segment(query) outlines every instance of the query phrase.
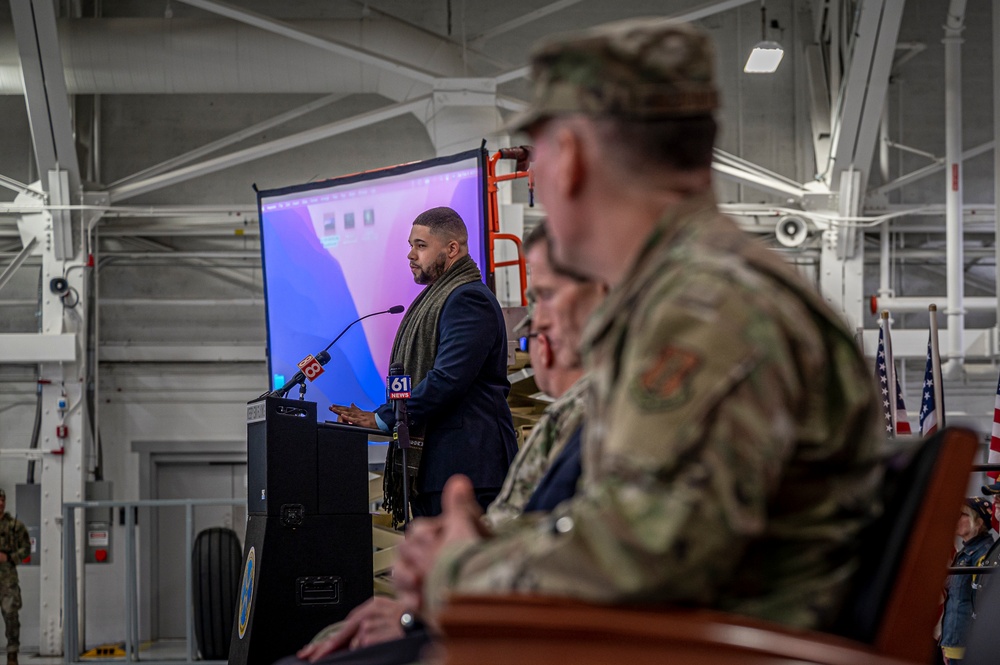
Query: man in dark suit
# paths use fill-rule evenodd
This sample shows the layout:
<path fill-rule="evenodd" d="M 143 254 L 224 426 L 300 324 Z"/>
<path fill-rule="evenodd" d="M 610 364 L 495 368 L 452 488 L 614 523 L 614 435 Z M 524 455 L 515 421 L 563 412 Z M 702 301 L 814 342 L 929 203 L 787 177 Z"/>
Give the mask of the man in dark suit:
<path fill-rule="evenodd" d="M 414 516 L 431 516 L 441 513 L 441 492 L 448 477 L 460 473 L 470 477 L 479 503 L 484 509 L 498 493 L 517 448 L 511 415 L 506 399 L 510 386 L 506 376 L 506 331 L 501 309 L 493 293 L 484 285 L 480 271 L 469 255 L 467 227 L 453 209 L 442 207 L 423 212 L 414 221 L 409 239 L 410 251 L 407 256 L 416 283 L 428 285 L 413 302 L 398 329 L 390 360 L 401 363 L 412 379 L 413 388 L 408 408 L 411 433 L 424 436 L 424 448 L 411 505 Z M 387 402 L 371 413 L 352 406 L 331 405 L 330 409 L 346 422 L 391 432 L 396 422 L 393 406 Z M 399 517 L 403 508 L 387 486 L 387 510 Z M 391 460 L 387 464 L 387 475 L 392 475 Z"/>

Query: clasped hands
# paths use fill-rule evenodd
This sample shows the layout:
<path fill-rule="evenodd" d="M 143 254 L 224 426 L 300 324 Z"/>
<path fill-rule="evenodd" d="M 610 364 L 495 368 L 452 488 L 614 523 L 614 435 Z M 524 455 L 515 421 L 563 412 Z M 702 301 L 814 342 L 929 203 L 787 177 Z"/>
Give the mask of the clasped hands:
<path fill-rule="evenodd" d="M 437 517 L 416 519 L 408 526 L 404 541 L 400 544 L 393 570 L 393 580 L 399 600 L 409 609 L 419 612 L 425 609 L 424 582 L 434 566 L 442 550 L 449 546 L 476 542 L 492 536 L 489 530 L 481 520 L 483 512 L 476 499 L 471 481 L 466 476 L 456 475 L 448 480 L 442 493 L 442 514 Z M 423 617 L 432 625 L 435 617 Z"/>

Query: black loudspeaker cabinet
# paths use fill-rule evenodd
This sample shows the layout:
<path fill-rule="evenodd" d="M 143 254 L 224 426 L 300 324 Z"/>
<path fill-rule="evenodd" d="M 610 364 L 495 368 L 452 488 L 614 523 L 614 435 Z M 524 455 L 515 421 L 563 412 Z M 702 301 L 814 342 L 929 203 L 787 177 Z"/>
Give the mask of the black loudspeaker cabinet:
<path fill-rule="evenodd" d="M 316 403 L 269 397 L 248 404 L 248 521 L 239 599 L 230 646 L 229 665 L 267 665 L 302 648 L 319 630 L 345 617 L 350 610 L 372 596 L 372 533 L 368 499 L 368 430 L 328 423 L 316 424 Z"/>

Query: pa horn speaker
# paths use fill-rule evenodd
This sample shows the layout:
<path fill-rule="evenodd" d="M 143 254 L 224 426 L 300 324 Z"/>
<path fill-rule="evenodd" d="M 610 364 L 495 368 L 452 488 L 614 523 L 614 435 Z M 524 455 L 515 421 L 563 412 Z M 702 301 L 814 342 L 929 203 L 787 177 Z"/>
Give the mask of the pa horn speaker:
<path fill-rule="evenodd" d="M 775 230 L 775 234 L 777 239 L 783 246 L 792 248 L 801 246 L 805 241 L 808 236 L 808 227 L 805 220 L 801 217 L 794 215 L 787 215 L 780 218 L 777 223 Z"/>

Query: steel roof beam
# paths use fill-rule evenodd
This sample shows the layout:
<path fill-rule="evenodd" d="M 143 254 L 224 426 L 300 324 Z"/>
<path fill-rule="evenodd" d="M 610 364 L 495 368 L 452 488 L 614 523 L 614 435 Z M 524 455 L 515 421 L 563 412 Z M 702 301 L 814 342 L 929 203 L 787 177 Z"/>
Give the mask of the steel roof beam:
<path fill-rule="evenodd" d="M 73 136 L 71 115 L 56 25 L 56 19 L 53 4 L 50 0 L 11 0 L 11 10 L 24 83 L 24 91 L 38 170 L 42 175 L 59 168 L 68 172 L 70 192 L 78 192 L 80 184 L 79 166 Z M 48 190 L 48 181 L 43 176 L 42 185 Z"/>
<path fill-rule="evenodd" d="M 329 105 L 345 97 L 343 94 L 332 94 L 317 99 L 304 105 L 283 113 L 187 152 L 121 179 L 108 186 L 112 188 L 160 174 L 188 163 L 263 132 L 282 125 L 287 122 Z"/>
<path fill-rule="evenodd" d="M 668 16 L 674 20 L 690 22 L 711 16 L 756 1 L 754 0 L 712 0 L 680 13 Z M 563 0 L 563 2 L 556 2 L 496 28 L 476 38 L 475 42 L 494 36 L 500 28 L 511 29 L 568 6 L 574 4 L 579 0 Z M 531 67 L 524 66 L 501 74 L 496 77 L 497 85 L 528 76 Z M 546 10 L 555 7 L 550 11 Z"/>
<path fill-rule="evenodd" d="M 842 83 L 833 126 L 833 138 L 831 146 L 831 164 L 823 175 L 831 190 L 838 190 L 841 173 L 852 168 L 862 173 L 861 188 L 867 182 L 875 147 L 878 143 L 878 133 L 897 42 L 904 0 L 864 0 L 857 14 L 847 74 Z"/>
<path fill-rule="evenodd" d="M 886 184 L 871 190 L 871 195 L 880 195 L 900 188 L 939 172 L 945 169 L 945 158 L 939 158 L 933 163 L 904 175 Z M 966 161 L 994 149 L 995 142 L 991 140 L 962 152 L 962 161 Z"/>
<path fill-rule="evenodd" d="M 478 46 L 497 36 L 508 32 L 539 19 L 577 4 L 582 0 L 558 0 L 535 10 L 529 12 L 495 27 L 472 38 L 468 43 Z"/>
<path fill-rule="evenodd" d="M 107 190 L 111 201 L 116 202 L 161 189 L 197 177 L 225 169 L 240 164 L 351 131 L 395 117 L 415 112 L 425 107 L 431 95 L 424 95 L 413 100 L 391 105 L 256 146 L 211 159 Z"/>
<path fill-rule="evenodd" d="M 298 29 L 288 24 L 254 12 L 217 0 L 177 0 L 182 3 L 222 16 L 343 56 L 425 84 L 433 84 L 440 74 L 421 69 L 405 63 L 397 61 L 361 47 L 316 36 Z"/>

